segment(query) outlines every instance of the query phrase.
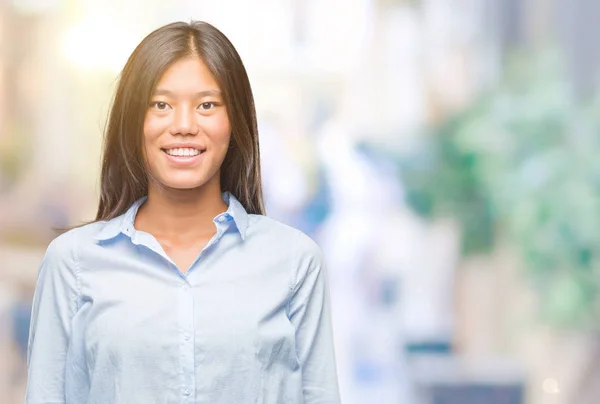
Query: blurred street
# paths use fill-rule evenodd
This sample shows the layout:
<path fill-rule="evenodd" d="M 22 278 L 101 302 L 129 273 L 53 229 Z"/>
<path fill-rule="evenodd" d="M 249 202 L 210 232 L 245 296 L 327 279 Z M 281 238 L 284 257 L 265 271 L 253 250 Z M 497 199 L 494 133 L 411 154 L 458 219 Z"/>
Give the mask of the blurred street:
<path fill-rule="evenodd" d="M 308 234 L 320 244 L 328 265 L 340 386 L 343 404 L 597 404 L 600 400 L 600 169 L 600 99 L 599 95 L 600 47 L 595 42 L 600 33 L 600 2 L 593 0 L 262 0 L 251 1 L 157 0 L 9 0 L 0 3 L 0 404 L 22 404 L 27 374 L 25 363 L 30 307 L 40 261 L 56 230 L 91 220 L 96 214 L 102 133 L 118 73 L 137 43 L 152 30 L 171 21 L 205 20 L 223 31 L 237 48 L 247 68 L 256 101 L 267 214 Z"/>

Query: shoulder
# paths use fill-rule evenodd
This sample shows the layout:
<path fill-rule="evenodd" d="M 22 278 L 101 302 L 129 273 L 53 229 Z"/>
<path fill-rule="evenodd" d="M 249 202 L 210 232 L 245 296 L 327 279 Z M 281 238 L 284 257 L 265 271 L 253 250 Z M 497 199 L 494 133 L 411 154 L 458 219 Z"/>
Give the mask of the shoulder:
<path fill-rule="evenodd" d="M 307 253 L 319 253 L 320 249 L 315 241 L 307 235 L 298 229 L 267 216 L 250 214 L 249 217 L 249 231 L 254 235 L 259 235 L 272 238 L 276 238 L 285 243 Z"/>
<path fill-rule="evenodd" d="M 72 259 L 74 252 L 74 248 L 75 236 L 78 230 L 77 228 L 66 231 L 52 240 L 49 244 L 47 248 L 44 260 L 50 260 L 55 261 Z"/>
<path fill-rule="evenodd" d="M 323 256 L 322 251 L 318 244 L 310 237 L 298 229 L 266 216 L 258 215 L 250 215 L 250 221 L 249 231 L 252 236 L 268 241 L 268 248 L 275 249 L 286 253 L 293 260 L 294 266 L 298 269 L 302 268 L 307 269 L 311 267 L 321 267 L 323 260 Z"/>
<path fill-rule="evenodd" d="M 73 232 L 73 236 L 77 242 L 94 242 L 96 237 L 104 230 L 111 221 L 96 221 L 78 227 L 71 230 L 68 232 Z"/>
<path fill-rule="evenodd" d="M 93 222 L 79 227 L 73 228 L 59 235 L 50 242 L 47 248 L 45 256 L 45 260 L 62 261 L 75 261 L 79 246 L 82 244 L 93 242 L 94 238 L 105 225 L 107 222 Z"/>
<path fill-rule="evenodd" d="M 75 243 L 76 234 L 78 229 L 72 229 L 61 234 L 52 240 L 49 244 L 46 250 L 41 263 L 38 269 L 38 282 L 45 282 L 51 279 L 61 279 L 63 280 L 70 279 L 76 274 Z"/>

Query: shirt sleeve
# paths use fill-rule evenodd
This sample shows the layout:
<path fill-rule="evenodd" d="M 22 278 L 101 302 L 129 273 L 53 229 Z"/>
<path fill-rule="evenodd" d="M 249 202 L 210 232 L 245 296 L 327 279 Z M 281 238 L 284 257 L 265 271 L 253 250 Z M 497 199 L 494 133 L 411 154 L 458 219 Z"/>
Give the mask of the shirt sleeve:
<path fill-rule="evenodd" d="M 328 282 L 321 251 L 317 245 L 305 236 L 305 240 L 297 261 L 297 280 L 292 289 L 292 295 L 290 301 L 290 320 L 296 329 L 296 346 L 302 372 L 304 400 L 304 404 L 336 404 L 340 403 L 332 330 L 330 300 Z"/>
<path fill-rule="evenodd" d="M 65 379 L 67 355 L 71 330 L 70 323 L 76 309 L 77 300 L 77 279 L 71 239 L 72 231 L 60 236 L 51 242 L 46 252 L 39 268 L 37 282 L 33 300 L 27 355 L 28 377 L 26 391 L 26 404 L 54 404 L 65 403 Z"/>

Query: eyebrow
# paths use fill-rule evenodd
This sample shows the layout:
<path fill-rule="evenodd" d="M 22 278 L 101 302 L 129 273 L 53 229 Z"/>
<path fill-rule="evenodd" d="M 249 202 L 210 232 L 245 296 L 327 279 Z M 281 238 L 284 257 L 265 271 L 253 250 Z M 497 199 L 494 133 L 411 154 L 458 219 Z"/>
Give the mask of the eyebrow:
<path fill-rule="evenodd" d="M 198 92 L 194 94 L 195 96 L 200 97 L 206 97 L 211 96 L 220 97 L 221 95 L 221 91 L 212 89 L 211 90 L 207 90 Z M 175 95 L 174 93 L 166 89 L 162 89 L 158 88 L 153 94 L 153 96 L 157 96 L 162 95 L 172 97 L 176 96 Z"/>

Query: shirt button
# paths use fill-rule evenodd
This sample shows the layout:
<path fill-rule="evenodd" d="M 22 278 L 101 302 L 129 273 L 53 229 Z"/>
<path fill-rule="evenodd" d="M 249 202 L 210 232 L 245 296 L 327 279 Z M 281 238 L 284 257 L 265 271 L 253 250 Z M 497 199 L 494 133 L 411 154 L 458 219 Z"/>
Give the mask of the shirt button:
<path fill-rule="evenodd" d="M 221 216 L 216 219 L 220 222 L 224 222 L 225 220 L 226 219 L 222 216 Z"/>
<path fill-rule="evenodd" d="M 186 396 L 190 395 L 191 391 L 189 388 L 186 388 L 184 391 L 184 395 L 186 395 Z"/>
<path fill-rule="evenodd" d="M 184 335 L 184 339 L 187 340 L 191 339 L 190 338 L 190 334 L 189 333 L 185 333 Z"/>

